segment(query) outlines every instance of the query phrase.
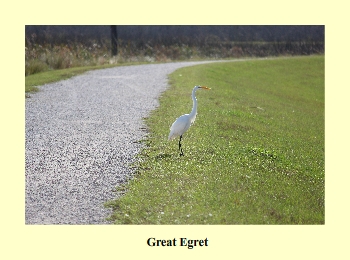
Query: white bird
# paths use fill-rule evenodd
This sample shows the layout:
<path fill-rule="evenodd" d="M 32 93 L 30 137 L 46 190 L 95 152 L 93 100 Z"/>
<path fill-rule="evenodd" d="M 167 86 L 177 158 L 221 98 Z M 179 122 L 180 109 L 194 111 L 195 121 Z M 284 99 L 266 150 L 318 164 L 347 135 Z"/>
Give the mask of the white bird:
<path fill-rule="evenodd" d="M 195 120 L 197 112 L 197 100 L 195 96 L 195 93 L 197 89 L 204 89 L 209 90 L 210 88 L 203 86 L 195 86 L 192 91 L 193 108 L 190 114 L 185 114 L 177 118 L 170 128 L 170 133 L 168 137 L 168 140 L 172 140 L 178 136 L 180 136 L 179 142 L 179 146 L 180 156 L 184 155 L 181 147 L 181 143 L 182 135 L 188 130 L 190 126 Z"/>

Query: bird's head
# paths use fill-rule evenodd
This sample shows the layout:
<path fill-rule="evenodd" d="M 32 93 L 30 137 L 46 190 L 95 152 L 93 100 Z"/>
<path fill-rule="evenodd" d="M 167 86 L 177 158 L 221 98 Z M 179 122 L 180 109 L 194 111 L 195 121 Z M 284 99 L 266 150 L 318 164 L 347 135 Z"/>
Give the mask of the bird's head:
<path fill-rule="evenodd" d="M 198 89 L 202 89 L 209 90 L 211 89 L 205 86 L 201 86 L 197 85 L 199 86 L 195 86 L 194 90 L 195 88 L 197 90 Z"/>

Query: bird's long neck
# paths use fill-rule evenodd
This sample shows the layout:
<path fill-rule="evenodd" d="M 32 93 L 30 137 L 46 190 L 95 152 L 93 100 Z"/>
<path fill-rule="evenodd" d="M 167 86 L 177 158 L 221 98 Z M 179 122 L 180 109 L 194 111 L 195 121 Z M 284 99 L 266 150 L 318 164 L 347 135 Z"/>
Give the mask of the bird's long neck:
<path fill-rule="evenodd" d="M 193 123 L 196 117 L 197 111 L 197 100 L 195 96 L 196 89 L 193 89 L 192 93 L 193 107 L 191 113 L 189 115 L 191 122 L 192 123 Z"/>

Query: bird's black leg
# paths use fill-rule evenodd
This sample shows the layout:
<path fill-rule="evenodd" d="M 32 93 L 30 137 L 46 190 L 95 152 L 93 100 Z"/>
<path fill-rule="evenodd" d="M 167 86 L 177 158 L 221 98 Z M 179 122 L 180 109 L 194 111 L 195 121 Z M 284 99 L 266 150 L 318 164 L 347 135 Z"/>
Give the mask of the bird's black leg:
<path fill-rule="evenodd" d="M 179 146 L 180 156 L 184 156 L 183 151 L 181 147 L 181 142 L 182 136 L 181 134 L 179 141 Z"/>

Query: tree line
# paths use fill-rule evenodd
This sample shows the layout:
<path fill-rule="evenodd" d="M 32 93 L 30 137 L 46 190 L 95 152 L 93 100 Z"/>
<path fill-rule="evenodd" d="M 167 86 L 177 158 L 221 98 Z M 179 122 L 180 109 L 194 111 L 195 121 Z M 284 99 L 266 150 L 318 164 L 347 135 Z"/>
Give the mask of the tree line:
<path fill-rule="evenodd" d="M 140 25 L 136 26 L 117 25 L 83 26 L 60 26 L 38 25 L 26 25 L 25 30 L 25 48 L 26 76 L 47 70 L 86 66 L 104 65 L 116 62 L 120 63 L 127 62 L 164 62 L 180 60 L 205 59 L 217 59 L 251 57 L 261 57 L 291 55 L 301 55 L 324 54 L 324 26 L 235 26 L 196 26 L 192 25 L 180 26 L 175 25 L 151 26 Z"/>
<path fill-rule="evenodd" d="M 324 43 L 325 29 L 323 25 L 280 25 L 261 25 L 257 26 L 251 25 L 229 26 L 189 25 L 180 26 L 176 25 L 157 25 L 153 26 L 143 25 L 121 25 L 117 27 L 118 43 L 129 42 L 142 46 L 146 44 L 159 44 L 167 46 L 177 44 L 185 44 L 189 46 L 200 46 L 222 42 L 290 42 L 313 42 Z M 111 39 L 110 25 L 88 26 L 60 26 L 38 25 L 27 25 L 25 28 L 26 45 L 34 42 L 38 44 L 65 44 L 75 42 L 96 42 L 102 44 Z"/>

